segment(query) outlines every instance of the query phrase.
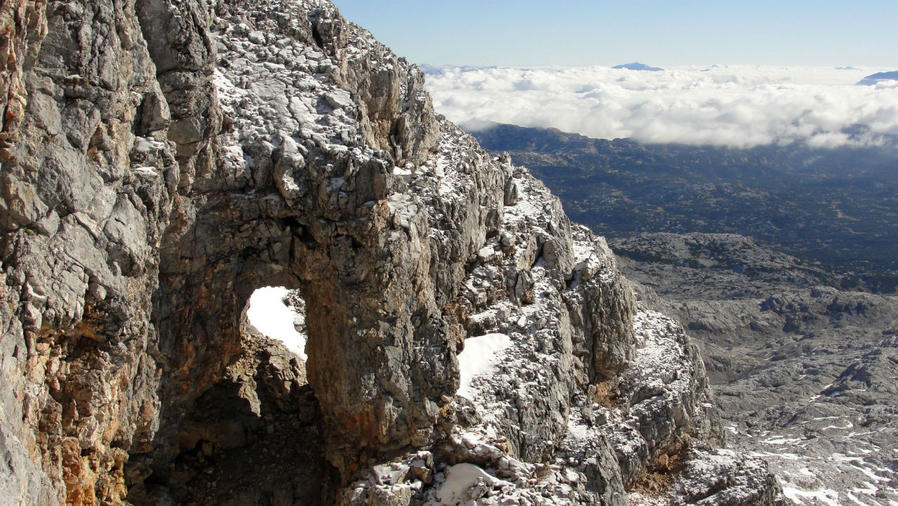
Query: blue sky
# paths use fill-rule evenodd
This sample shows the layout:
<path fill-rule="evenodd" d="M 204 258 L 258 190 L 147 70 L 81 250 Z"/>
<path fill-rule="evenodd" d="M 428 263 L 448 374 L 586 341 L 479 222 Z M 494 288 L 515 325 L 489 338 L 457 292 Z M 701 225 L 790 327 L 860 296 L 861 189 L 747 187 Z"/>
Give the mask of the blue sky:
<path fill-rule="evenodd" d="M 653 1 L 648 0 L 602 1 L 570 0 L 551 2 L 528 0 L 466 0 L 446 1 L 414 0 L 334 0 L 344 17 L 365 27 L 397 53 L 416 63 L 430 64 L 531 66 L 554 65 L 610 65 L 634 61 L 660 65 L 702 64 L 833 65 L 881 66 L 898 68 L 898 0 L 758 0 L 746 1 L 714 0 Z"/>

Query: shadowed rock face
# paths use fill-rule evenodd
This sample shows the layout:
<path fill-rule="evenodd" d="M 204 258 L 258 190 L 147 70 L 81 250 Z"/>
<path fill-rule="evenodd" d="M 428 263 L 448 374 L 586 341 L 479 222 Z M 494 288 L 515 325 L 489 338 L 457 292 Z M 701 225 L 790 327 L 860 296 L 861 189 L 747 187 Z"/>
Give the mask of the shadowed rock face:
<path fill-rule="evenodd" d="M 621 504 L 649 470 L 670 474 L 673 453 L 697 464 L 714 457 L 725 475 L 743 461 L 692 442 L 715 437 L 703 366 L 680 329 L 638 308 L 604 241 L 568 221 L 557 199 L 525 170 L 486 153 L 472 139 L 434 113 L 420 73 L 321 0 L 73 2 L 2 2 L 0 20 L 7 29 L 2 150 L 0 360 L 5 387 L 0 402 L 0 492 L 20 503 L 180 502 L 252 504 L 289 503 L 406 503 L 445 497 L 451 465 L 472 464 L 496 478 L 459 488 L 468 500 L 554 500 Z M 306 304 L 307 363 L 249 329 L 242 316 L 251 291 L 266 284 L 299 289 Z M 510 343 L 472 383 L 471 398 L 458 396 L 458 358 L 466 337 L 500 332 Z M 734 497 L 775 497 L 776 489 L 761 466 L 739 467 L 756 489 L 726 492 Z M 711 497 L 720 487 L 691 488 Z"/>
<path fill-rule="evenodd" d="M 369 450 L 428 443 L 444 395 L 452 395 L 455 372 L 443 334 L 438 297 L 452 290 L 452 279 L 439 288 L 431 277 L 431 249 L 426 236 L 429 227 L 424 215 L 408 215 L 412 227 L 400 233 L 400 204 L 388 201 L 398 181 L 390 174 L 393 157 L 365 146 L 390 149 L 400 163 L 424 158 L 436 138 L 436 120 L 427 101 L 413 101 L 422 91 L 422 77 L 389 54 L 389 67 L 371 71 L 370 60 L 382 65 L 388 50 L 370 40 L 370 51 L 341 60 L 349 28 L 332 7 L 288 6 L 289 17 L 270 18 L 274 6 L 261 5 L 249 20 L 242 4 L 219 3 L 215 13 L 197 12 L 194 7 L 172 10 L 152 2 L 138 3 L 138 13 L 147 19 L 144 32 L 154 58 L 163 60 L 157 69 L 175 118 L 183 118 L 185 126 L 169 130 L 169 137 L 176 142 L 183 175 L 172 224 L 162 246 L 161 288 L 156 304 L 162 347 L 174 372 L 163 380 L 172 409 L 165 417 L 173 427 L 179 423 L 178 405 L 190 405 L 190 397 L 218 380 L 225 365 L 241 350 L 235 320 L 252 289 L 266 284 L 300 286 L 308 303 L 309 377 L 320 399 L 334 445 L 332 459 L 353 458 Z M 239 89 L 230 81 L 257 77 L 239 106 L 225 98 L 228 129 L 215 139 L 220 156 L 214 167 L 204 167 L 196 143 L 218 130 L 219 105 L 190 99 L 212 85 L 214 63 L 222 66 L 214 77 L 230 91 Z M 459 234 L 483 235 L 485 208 L 460 209 L 472 226 Z M 303 125 L 320 110 L 340 110 L 335 125 Z M 306 58 L 309 65 L 290 68 L 274 61 L 280 52 L 283 58 Z M 238 42 L 250 43 L 253 59 L 236 64 L 248 54 Z M 364 153 L 349 152 L 346 142 L 357 142 Z M 187 32 L 175 46 L 168 38 L 179 32 Z M 270 62 L 257 52 L 275 49 Z M 222 46 L 216 57 L 210 37 Z M 229 23 L 232 19 L 250 21 L 251 26 Z M 268 47 L 266 37 L 283 42 Z M 196 117 L 209 122 L 196 128 Z M 262 64 L 279 65 L 275 73 Z M 160 23 L 178 30 L 159 30 Z M 201 387 L 183 390 L 184 383 Z M 392 90 L 383 97 L 374 91 Z M 218 25 L 208 26 L 212 15 Z"/>

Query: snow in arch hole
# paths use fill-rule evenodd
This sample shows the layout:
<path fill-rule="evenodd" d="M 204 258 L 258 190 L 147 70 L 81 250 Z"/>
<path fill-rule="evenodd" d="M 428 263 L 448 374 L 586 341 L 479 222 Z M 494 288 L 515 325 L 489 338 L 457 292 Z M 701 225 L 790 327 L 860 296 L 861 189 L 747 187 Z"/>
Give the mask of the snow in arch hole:
<path fill-rule="evenodd" d="M 291 290 L 284 287 L 267 286 L 256 289 L 249 298 L 246 313 L 247 322 L 260 333 L 265 336 L 283 343 L 286 348 L 297 355 L 303 361 L 307 360 L 305 349 L 306 344 L 304 302 L 300 297 L 298 290 Z"/>

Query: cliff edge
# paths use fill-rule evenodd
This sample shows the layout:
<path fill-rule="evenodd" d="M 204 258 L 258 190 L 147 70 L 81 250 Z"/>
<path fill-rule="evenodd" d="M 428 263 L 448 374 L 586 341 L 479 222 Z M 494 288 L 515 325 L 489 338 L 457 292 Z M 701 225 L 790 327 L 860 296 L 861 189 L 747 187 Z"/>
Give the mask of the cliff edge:
<path fill-rule="evenodd" d="M 433 112 L 421 73 L 321 0 L 105 1 L 4 0 L 0 3 L 2 104 L 0 206 L 0 330 L 0 456 L 0 494 L 18 504 L 277 504 L 652 503 L 769 504 L 780 500 L 777 482 L 758 461 L 723 448 L 701 359 L 674 321 L 638 306 L 605 241 L 567 219 L 557 199 L 525 169 L 485 153 L 473 139 Z M 246 303 L 254 289 L 268 285 L 288 287 L 303 302 L 307 336 L 305 359 L 259 334 L 246 321 Z"/>

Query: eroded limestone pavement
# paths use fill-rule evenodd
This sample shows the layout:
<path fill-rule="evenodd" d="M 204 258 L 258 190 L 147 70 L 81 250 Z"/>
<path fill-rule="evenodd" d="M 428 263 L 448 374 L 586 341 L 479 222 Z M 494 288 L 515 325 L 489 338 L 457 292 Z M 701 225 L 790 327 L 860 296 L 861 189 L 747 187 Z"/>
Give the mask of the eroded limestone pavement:
<path fill-rule="evenodd" d="M 779 502 L 777 482 L 759 462 L 721 448 L 703 365 L 681 329 L 665 316 L 638 308 L 603 239 L 568 221 L 557 199 L 524 169 L 487 155 L 474 140 L 434 113 L 420 73 L 323 1 L 1 0 L 2 124 L 0 367 L 0 495 L 16 504 L 177 503 L 233 504 L 586 503 L 669 503 L 750 504 Z M 246 324 L 245 304 L 254 289 L 268 284 L 299 290 L 305 302 L 307 363 Z M 500 344 L 474 362 L 456 358 L 470 338 Z"/>

